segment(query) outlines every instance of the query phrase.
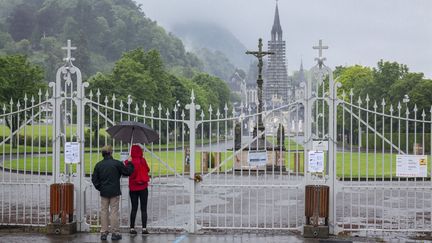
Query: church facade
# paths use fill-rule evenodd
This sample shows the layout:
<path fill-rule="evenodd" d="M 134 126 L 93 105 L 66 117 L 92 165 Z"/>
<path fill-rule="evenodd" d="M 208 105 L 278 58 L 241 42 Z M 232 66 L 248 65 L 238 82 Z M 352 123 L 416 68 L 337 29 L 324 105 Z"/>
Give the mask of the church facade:
<path fill-rule="evenodd" d="M 265 74 L 264 87 L 264 93 L 263 98 L 267 104 L 271 104 L 289 101 L 291 96 L 291 89 L 287 72 L 285 52 L 286 52 L 286 45 L 283 39 L 283 33 L 281 25 L 279 16 L 278 5 L 276 5 L 274 20 L 273 26 L 271 32 L 271 39 L 268 43 L 268 51 L 276 54 L 268 55 L 267 61 L 267 65 Z"/>

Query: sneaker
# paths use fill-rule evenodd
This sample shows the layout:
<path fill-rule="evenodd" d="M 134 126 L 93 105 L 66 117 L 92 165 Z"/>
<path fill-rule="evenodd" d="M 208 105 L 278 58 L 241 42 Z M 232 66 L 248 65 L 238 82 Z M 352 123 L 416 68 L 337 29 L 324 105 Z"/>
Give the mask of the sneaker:
<path fill-rule="evenodd" d="M 100 239 L 103 241 L 107 240 L 108 233 L 107 232 L 103 232 L 105 233 L 102 233 Z"/>
<path fill-rule="evenodd" d="M 112 240 L 121 240 L 122 239 L 122 235 L 118 233 L 113 233 L 111 239 Z"/>
<path fill-rule="evenodd" d="M 148 234 L 150 233 L 146 230 L 148 229 L 143 229 L 142 232 L 142 234 Z"/>
<path fill-rule="evenodd" d="M 135 235 L 137 234 L 137 231 L 133 228 L 131 228 L 129 232 L 130 234 Z"/>

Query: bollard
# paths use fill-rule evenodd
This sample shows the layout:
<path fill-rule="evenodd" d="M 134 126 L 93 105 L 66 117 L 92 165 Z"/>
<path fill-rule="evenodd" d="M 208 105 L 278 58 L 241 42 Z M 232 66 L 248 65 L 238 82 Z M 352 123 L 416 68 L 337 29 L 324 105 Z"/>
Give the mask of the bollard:
<path fill-rule="evenodd" d="M 329 187 L 322 185 L 307 185 L 305 189 L 305 213 L 306 221 L 303 234 L 305 238 L 328 238 L 329 232 L 328 220 L 329 214 Z"/>
<path fill-rule="evenodd" d="M 50 223 L 59 223 L 64 224 L 73 222 L 73 212 L 74 192 L 74 188 L 73 184 L 69 183 L 63 183 L 59 184 L 52 184 L 50 187 Z"/>
<path fill-rule="evenodd" d="M 73 222 L 74 202 L 74 185 L 71 183 L 59 183 L 50 185 L 50 222 L 47 227 L 48 234 L 71 234 L 76 232 L 76 222 Z"/>

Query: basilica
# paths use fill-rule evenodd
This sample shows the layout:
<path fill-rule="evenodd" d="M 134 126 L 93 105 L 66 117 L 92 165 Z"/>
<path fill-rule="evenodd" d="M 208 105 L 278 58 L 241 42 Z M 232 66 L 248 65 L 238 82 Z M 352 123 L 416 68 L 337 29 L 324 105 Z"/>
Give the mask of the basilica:
<path fill-rule="evenodd" d="M 291 101 L 297 100 L 303 96 L 303 89 L 299 88 L 301 83 L 306 81 L 306 74 L 301 63 L 299 70 L 295 72 L 292 76 L 288 75 L 286 56 L 286 43 L 283 37 L 283 32 L 280 20 L 278 5 L 276 3 L 273 25 L 270 34 L 270 39 L 268 42 L 268 51 L 274 53 L 273 55 L 269 55 L 266 60 L 264 70 L 264 85 L 263 100 L 267 107 L 279 106 Z M 242 103 L 246 106 L 255 107 L 257 102 L 256 87 L 256 75 L 251 75 L 246 82 L 242 83 L 240 92 L 242 99 Z M 256 68 L 254 64 L 251 68 Z"/>

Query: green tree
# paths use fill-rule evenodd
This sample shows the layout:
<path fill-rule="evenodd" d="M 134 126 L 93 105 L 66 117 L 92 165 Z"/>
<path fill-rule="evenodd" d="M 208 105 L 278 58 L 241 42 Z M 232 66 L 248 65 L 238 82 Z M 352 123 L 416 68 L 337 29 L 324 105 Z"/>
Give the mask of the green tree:
<path fill-rule="evenodd" d="M 55 81 L 56 70 L 62 65 L 63 61 L 63 56 L 64 54 L 56 38 L 54 37 L 43 37 L 40 42 L 41 50 L 39 51 L 39 55 L 35 55 L 34 58 L 37 59 L 32 61 L 39 64 L 44 67 L 45 73 L 45 79 L 49 81 Z"/>
<path fill-rule="evenodd" d="M 11 56 L 0 56 L 0 83 L 1 87 L 0 92 L 0 101 L 3 103 L 9 103 L 10 99 L 16 103 L 19 99 L 22 104 L 25 94 L 30 99 L 32 96 L 37 97 L 38 90 L 47 88 L 47 84 L 43 81 L 44 75 L 43 70 L 38 66 L 32 65 L 25 56 L 19 55 L 15 55 Z M 17 130 L 17 129 L 21 123 L 24 116 L 21 114 L 16 114 L 5 120 L 12 133 Z M 14 107 L 12 111 L 16 111 L 16 107 Z"/>
<path fill-rule="evenodd" d="M 336 68 L 336 75 L 337 81 L 341 83 L 342 85 L 341 89 L 338 91 L 338 95 L 341 96 L 343 91 L 347 94 L 347 99 L 349 99 L 349 95 L 351 88 L 355 96 L 364 99 L 368 93 L 372 92 L 374 82 L 372 69 L 358 65 L 354 66 L 341 68 Z"/>
<path fill-rule="evenodd" d="M 373 98 L 377 98 L 379 100 L 383 98 L 389 100 L 391 96 L 389 87 L 390 87 L 404 77 L 408 72 L 408 68 L 406 65 L 395 62 L 391 62 L 380 60 L 378 63 L 376 68 L 373 68 L 374 88 L 370 94 Z"/>
<path fill-rule="evenodd" d="M 235 67 L 230 61 L 222 52 L 218 51 L 211 51 L 205 48 L 201 48 L 201 49 L 196 51 L 197 55 L 203 60 L 204 64 L 204 71 L 210 74 L 218 77 L 223 80 L 230 81 L 230 75 L 236 71 Z"/>
<path fill-rule="evenodd" d="M 46 88 L 47 86 L 43 79 L 44 77 L 44 73 L 42 69 L 38 66 L 33 65 L 29 62 L 25 56 L 21 55 L 12 55 L 10 56 L 0 56 L 0 81 L 1 85 L 0 94 L 0 101 L 8 103 L 11 98 L 15 100 L 16 99 L 23 98 L 26 93 L 29 96 L 33 95 L 37 95 L 39 89 Z"/>
<path fill-rule="evenodd" d="M 9 32 L 15 41 L 19 41 L 23 39 L 30 39 L 30 38 L 35 27 L 35 19 L 36 21 L 35 12 L 36 12 L 34 8 L 31 4 L 27 3 L 23 3 L 16 6 L 9 17 L 8 16 L 7 21 L 9 28 Z"/>
<path fill-rule="evenodd" d="M 423 79 L 418 81 L 414 87 L 408 92 L 408 94 L 410 98 L 410 103 L 412 104 L 416 104 L 419 111 L 417 115 L 421 115 L 422 111 L 424 110 L 426 114 L 430 114 L 430 112 L 432 108 L 431 102 L 432 92 L 432 80 L 430 79 Z"/>
<path fill-rule="evenodd" d="M 399 79 L 394 83 L 390 86 L 389 95 L 392 102 L 392 103 L 396 103 L 399 101 L 401 101 L 404 96 L 405 95 L 409 93 L 411 89 L 413 89 L 419 83 L 423 80 L 424 76 L 422 73 L 407 73 L 403 77 Z"/>
<path fill-rule="evenodd" d="M 17 46 L 15 42 L 25 39 L 30 41 L 28 54 L 31 61 L 43 60 L 45 66 L 51 66 L 49 58 L 43 58 L 46 53 L 40 53 L 41 49 L 40 41 L 44 38 L 51 37 L 55 38 L 58 46 L 63 46 L 67 39 L 73 40 L 72 44 L 78 48 L 74 55 L 76 59 L 75 65 L 81 69 L 84 75 L 90 76 L 99 71 L 113 67 L 115 61 L 122 57 L 123 53 L 140 47 L 146 50 L 156 49 L 160 53 L 160 57 L 168 68 L 180 66 L 186 68 L 183 70 L 202 70 L 202 63 L 195 55 L 185 51 L 183 44 L 178 38 L 168 33 L 155 22 L 146 17 L 140 8 L 133 0 L 124 0 L 120 1 L 106 0 L 34 0 L 28 1 L 19 0 L 15 1 L 0 1 L 0 25 L 0 53 L 14 54 L 18 53 L 22 54 L 22 42 Z"/>
<path fill-rule="evenodd" d="M 230 103 L 230 91 L 228 85 L 222 80 L 216 77 L 211 76 L 207 74 L 202 73 L 195 76 L 192 80 L 194 82 L 205 89 L 208 93 L 208 97 L 209 103 L 213 105 L 213 109 L 215 110 L 219 108 L 221 112 L 226 104 Z"/>
<path fill-rule="evenodd" d="M 164 79 L 165 73 L 163 66 L 158 56 L 151 53 L 145 53 L 141 48 L 124 54 L 122 58 L 118 61 L 116 63 L 111 74 L 107 75 L 100 74 L 96 75 L 90 79 L 91 89 L 100 89 L 102 93 L 107 94 L 115 92 L 117 97 L 121 99 L 126 99 L 128 95 L 131 95 L 134 100 L 146 100 L 149 106 L 157 106 L 159 102 L 164 105 L 168 105 L 170 100 L 172 99 L 169 87 L 162 93 L 158 93 L 160 88 L 158 81 L 169 82 Z M 164 88 L 166 85 L 162 85 Z"/>

